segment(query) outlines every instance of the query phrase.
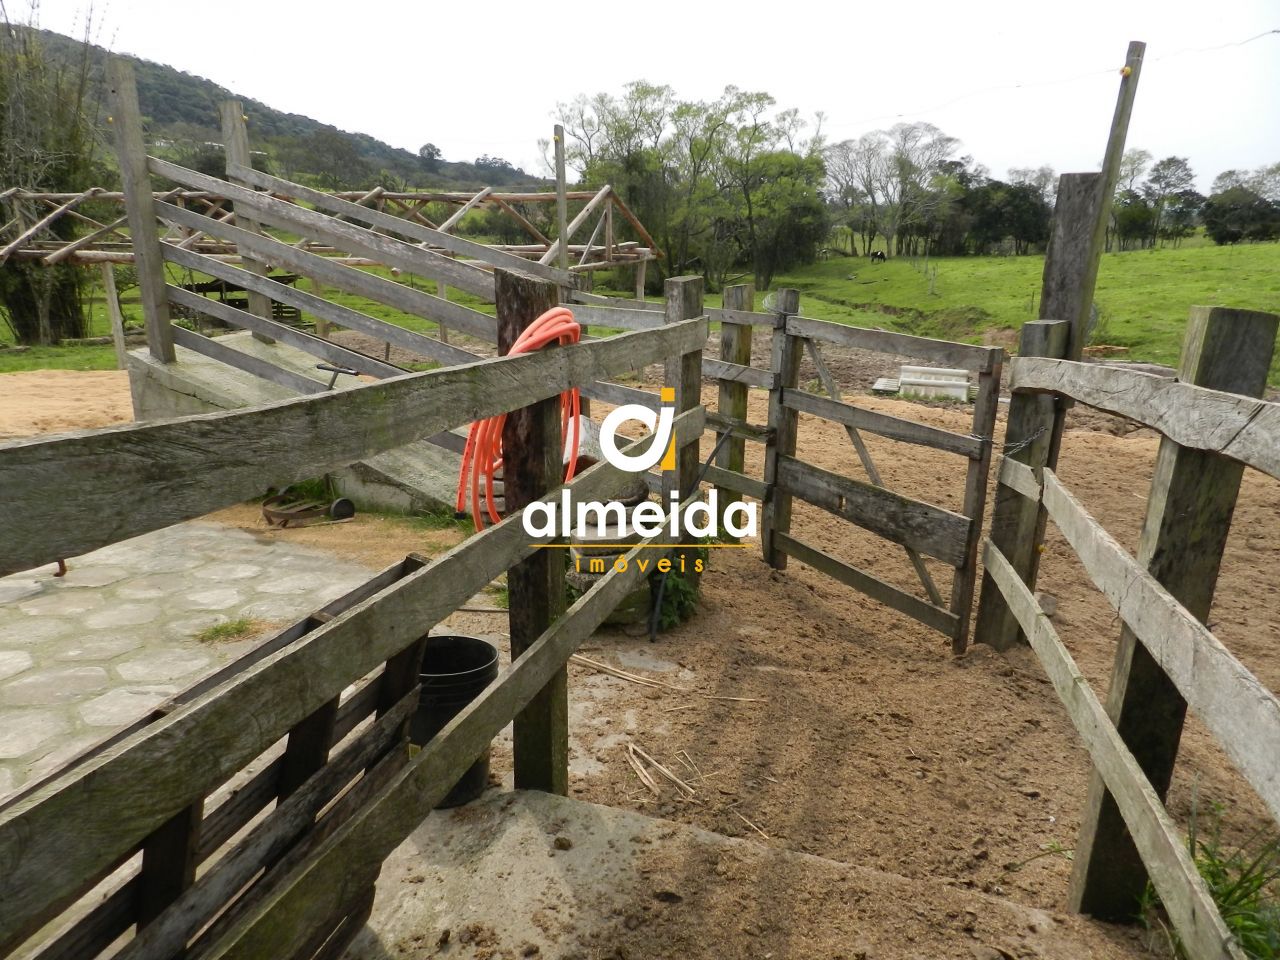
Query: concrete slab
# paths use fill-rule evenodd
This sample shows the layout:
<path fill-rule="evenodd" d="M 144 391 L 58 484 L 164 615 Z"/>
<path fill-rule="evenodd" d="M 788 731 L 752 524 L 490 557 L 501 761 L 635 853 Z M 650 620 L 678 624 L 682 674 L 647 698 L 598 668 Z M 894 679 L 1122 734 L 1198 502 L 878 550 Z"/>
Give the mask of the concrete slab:
<path fill-rule="evenodd" d="M 793 852 L 772 844 L 732 838 L 630 812 L 539 793 L 493 791 L 467 807 L 433 814 L 384 864 L 371 919 L 347 951 L 348 960 L 436 957 L 463 958 L 695 958 L 916 958 L 959 957 L 1125 958 L 1146 955 L 1129 933 L 1076 917 L 1051 914 L 933 880 L 916 880 Z"/>

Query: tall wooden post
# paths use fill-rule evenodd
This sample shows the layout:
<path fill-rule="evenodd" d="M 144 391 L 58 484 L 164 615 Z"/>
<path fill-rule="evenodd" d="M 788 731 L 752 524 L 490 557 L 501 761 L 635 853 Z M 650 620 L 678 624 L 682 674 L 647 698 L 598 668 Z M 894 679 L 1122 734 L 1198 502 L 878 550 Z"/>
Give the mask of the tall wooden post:
<path fill-rule="evenodd" d="M 670 358 L 666 363 L 665 382 L 674 387 L 674 410 L 677 415 L 701 405 L 701 350 Z M 703 315 L 704 280 L 697 276 L 683 276 L 668 279 L 665 284 L 666 301 L 664 323 L 676 323 Z M 688 497 L 695 488 L 699 465 L 699 439 L 695 438 L 676 451 L 676 469 L 674 477 L 664 476 L 664 500 L 672 489 L 678 490 L 682 499 Z"/>
<path fill-rule="evenodd" d="M 720 357 L 723 361 L 750 366 L 752 350 L 752 329 L 751 325 L 722 321 L 720 331 Z M 748 386 L 744 383 L 721 379 L 719 383 L 718 410 L 721 415 L 745 421 L 747 417 Z M 732 436 L 722 439 L 718 434 L 717 443 L 722 442 L 716 464 L 723 469 L 743 474 L 745 462 L 745 438 Z M 753 283 L 725 287 L 723 293 L 723 305 L 726 310 L 753 311 L 755 292 Z M 724 516 L 730 504 L 741 498 L 735 491 L 718 486 L 718 495 L 721 499 L 719 525 L 722 539 L 737 541 L 726 532 Z"/>
<path fill-rule="evenodd" d="M 1002 368 L 998 354 L 993 369 L 979 372 L 973 416 L 973 434 L 979 436 L 991 435 L 991 439 L 983 444 L 979 456 L 970 460 L 967 472 L 962 513 L 971 519 L 964 566 L 956 570 L 953 580 L 949 609 L 957 616 L 957 632 L 952 638 L 952 652 L 958 656 L 965 651 L 968 643 L 973 600 L 976 588 L 978 551 L 981 540 L 990 469 L 993 460 L 994 434 Z"/>
<path fill-rule="evenodd" d="M 1039 502 L 1031 500 L 1011 487 L 997 482 L 989 536 L 1025 583 L 1034 587 L 1045 514 Z M 1017 393 L 1011 398 L 1003 454 L 1038 471 L 1049 463 L 1058 408 L 1058 401 L 1052 396 Z M 1023 639 L 1020 628 L 999 587 L 984 570 L 974 633 L 975 640 L 1005 651 Z M 1026 323 L 1022 328 L 1019 355 L 1062 359 L 1068 347 L 1070 324 L 1067 320 L 1039 320 Z"/>
<path fill-rule="evenodd" d="M 554 128 L 555 173 L 556 177 L 556 213 L 557 219 L 558 267 L 562 270 L 568 270 L 567 186 L 566 157 L 563 126 L 557 123 Z"/>
<path fill-rule="evenodd" d="M 777 292 L 776 318 L 772 344 L 771 369 L 775 377 L 775 385 L 770 394 L 768 426 L 771 434 L 766 446 L 764 480 L 768 489 L 763 515 L 762 546 L 764 560 L 777 571 L 786 569 L 788 556 L 774 546 L 774 533 L 789 533 L 791 524 L 792 496 L 779 488 L 777 482 L 779 457 L 794 456 L 796 448 L 798 413 L 782 404 L 782 390 L 796 388 L 802 351 L 801 339 L 786 333 L 786 320 L 799 311 L 799 290 L 782 289 Z"/>
<path fill-rule="evenodd" d="M 1199 621 L 1207 621 L 1244 468 L 1243 464 L 1214 453 L 1187 449 L 1164 437 L 1159 448 L 1137 560 Z M 1106 709 L 1121 736 L 1162 800 L 1168 792 L 1186 711 L 1186 702 L 1149 652 L 1126 626 L 1122 628 Z M 1148 876 L 1113 798 L 1095 770 L 1091 782 L 1074 862 L 1070 896 L 1071 908 L 1106 919 L 1131 919 L 1137 914 Z M 1194 307 L 1191 312 L 1180 362 L 1179 379 L 1196 385 L 1253 397 L 1263 395 L 1280 317 L 1270 314 L 1220 308 Z"/>
<path fill-rule="evenodd" d="M 1040 323 L 1062 321 L 1066 331 L 1024 327 L 1020 354 L 1079 360 L 1082 355 L 1110 209 L 1146 46 L 1135 40 L 1129 44 L 1101 173 L 1065 174 L 1060 178 L 1042 280 Z M 1029 588 L 1034 589 L 1038 576 L 1039 546 L 1043 541 L 1048 517 L 1042 507 L 1000 483 L 992 518 L 991 536 Z M 1035 468 L 1056 466 L 1069 402 L 1047 398 L 1015 397 L 1011 404 L 1005 450 L 1022 443 L 1029 444 L 1017 458 Z M 974 638 L 1003 650 L 1025 638 L 993 581 L 984 573 Z"/>
<path fill-rule="evenodd" d="M 563 441 L 560 430 L 560 401 L 558 396 L 509 413 L 503 431 L 503 481 L 507 513 L 514 513 L 563 482 Z M 568 727 L 567 668 L 562 668 L 514 720 L 515 788 L 534 789 L 562 795 L 568 794 Z M 508 572 L 509 620 L 512 660 L 520 656 L 565 609 L 565 556 L 560 549 L 540 549 Z M 507 355 L 518 336 L 540 315 L 558 303 L 557 285 L 520 273 L 497 268 L 495 278 L 499 355 Z"/>
<path fill-rule="evenodd" d="M 634 279 L 634 295 L 636 300 L 642 300 L 645 298 L 646 284 L 646 274 L 647 260 L 640 260 L 635 263 L 633 281 Z"/>
<path fill-rule="evenodd" d="M 230 174 L 231 165 L 251 167 L 251 159 L 246 122 L 242 103 L 236 99 L 220 103 L 220 110 L 226 162 L 228 169 L 227 181 L 243 186 L 249 186 Z M 253 291 L 248 291 L 249 312 L 261 318 L 272 320 L 272 303 L 269 297 Z M 268 275 L 267 266 L 247 256 L 244 250 L 239 252 L 244 269 L 261 276 Z M 261 233 L 258 223 L 247 216 L 245 211 L 237 210 L 235 219 L 237 227 L 256 233 Z M 273 338 L 255 332 L 251 336 L 264 343 L 274 343 Z"/>
<path fill-rule="evenodd" d="M 112 57 L 108 63 L 108 79 L 117 156 L 120 167 L 149 349 L 153 358 L 166 364 L 175 361 L 174 341 L 167 298 L 164 265 L 156 224 L 152 186 L 148 170 L 145 143 L 132 66 L 126 60 Z"/>

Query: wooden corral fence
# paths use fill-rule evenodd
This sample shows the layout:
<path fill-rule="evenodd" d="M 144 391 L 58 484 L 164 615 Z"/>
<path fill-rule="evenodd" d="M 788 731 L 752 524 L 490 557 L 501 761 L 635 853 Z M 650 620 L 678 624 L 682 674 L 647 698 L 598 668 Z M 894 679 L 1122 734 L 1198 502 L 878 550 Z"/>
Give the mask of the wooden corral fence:
<path fill-rule="evenodd" d="M 0 955 L 26 944 L 30 956 L 43 958 L 286 957 L 333 956 L 364 921 L 381 861 L 417 826 L 505 724 L 515 721 L 516 784 L 528 788 L 567 791 L 566 662 L 645 574 L 638 564 L 613 570 L 563 613 L 564 565 L 528 540 L 518 510 L 559 484 L 559 392 L 667 361 L 677 389 L 677 472 L 681 500 L 695 496 L 698 443 L 705 425 L 696 376 L 709 321 L 701 314 L 701 279 L 668 280 L 669 324 L 534 354 L 494 359 L 254 407 L 0 446 L 0 476 L 14 519 L 0 548 L 0 571 L 25 569 L 140 534 L 257 495 L 268 483 L 302 479 L 474 420 L 510 411 L 503 445 L 522 466 L 508 493 L 511 516 L 430 562 L 410 557 L 166 706 L 164 710 L 0 806 Z M 430 629 L 498 576 L 510 571 L 512 663 L 482 695 L 414 757 L 406 749 L 407 718 L 415 706 L 424 639 Z M 496 273 L 499 335 L 509 343 L 557 295 L 554 283 L 501 270 Z M 574 502 L 619 497 L 632 476 L 601 462 L 567 485 Z"/>
<path fill-rule="evenodd" d="M 975 638 L 1004 648 L 1023 635 L 1038 655 L 1091 756 L 1094 774 L 1073 866 L 1072 908 L 1111 920 L 1137 917 L 1149 876 L 1189 957 L 1243 958 L 1197 870 L 1183 837 L 1164 806 L 1187 708 L 1195 712 L 1276 818 L 1280 818 L 1280 701 L 1205 626 L 1243 473 L 1248 466 L 1280 479 L 1280 404 L 1261 401 L 1280 317 L 1247 311 L 1197 307 L 1191 313 L 1177 379 L 1062 360 L 1066 350 L 1066 321 L 1039 321 L 1024 328 L 1021 355 L 1010 362 L 1012 397 L 1006 455 L 1000 463 L 996 504 L 984 553 L 984 585 Z M 1087 512 L 1055 473 L 1061 408 L 1071 400 L 1140 422 L 1162 434 L 1138 554 L 1132 557 Z M 1046 518 L 1055 524 L 1123 623 L 1106 705 L 1091 688 L 1033 595 Z"/>

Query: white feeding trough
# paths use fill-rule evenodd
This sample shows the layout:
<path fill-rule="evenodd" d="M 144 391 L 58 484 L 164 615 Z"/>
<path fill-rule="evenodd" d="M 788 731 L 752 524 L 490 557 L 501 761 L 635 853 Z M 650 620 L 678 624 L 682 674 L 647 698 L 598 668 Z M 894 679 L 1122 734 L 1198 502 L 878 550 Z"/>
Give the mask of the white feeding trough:
<path fill-rule="evenodd" d="M 967 401 L 969 396 L 968 370 L 901 365 L 898 384 L 899 392 L 931 399 L 953 399 L 963 402 Z"/>

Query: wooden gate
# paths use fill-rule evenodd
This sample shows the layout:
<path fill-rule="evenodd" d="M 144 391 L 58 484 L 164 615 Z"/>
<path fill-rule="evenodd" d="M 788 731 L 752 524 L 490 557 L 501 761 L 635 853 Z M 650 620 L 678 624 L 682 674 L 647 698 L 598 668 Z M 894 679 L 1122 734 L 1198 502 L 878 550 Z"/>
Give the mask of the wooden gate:
<path fill-rule="evenodd" d="M 707 418 L 722 433 L 731 433 L 715 468 L 706 475 L 731 497 L 736 493 L 759 497 L 765 503 L 762 544 L 764 559 L 776 569 L 784 569 L 790 556 L 948 636 L 956 653 L 966 649 L 977 574 L 977 553 L 985 506 L 1004 350 L 998 347 L 978 346 L 855 327 L 800 316 L 798 291 L 778 290 L 773 312 L 754 312 L 750 286 L 726 288 L 725 309 L 706 312 L 721 323 L 721 361 L 704 361 L 704 372 L 720 378 L 720 415 Z M 909 419 L 861 408 L 845 401 L 820 349 L 823 343 L 919 359 L 976 374 L 977 388 L 970 434 L 959 434 Z M 791 535 L 792 499 L 798 498 L 901 546 L 920 580 L 922 596 L 908 592 Z M 888 489 L 862 436 L 863 432 L 951 453 L 966 459 L 962 508 L 960 514 Z M 866 479 L 838 475 L 797 458 L 798 413 L 804 412 L 844 426 Z M 766 324 L 774 331 L 769 373 L 750 366 L 752 328 Z M 747 384 L 770 388 L 768 425 L 762 427 L 746 421 Z M 742 475 L 744 440 L 766 444 L 763 481 Z M 945 598 L 925 565 L 927 555 L 955 567 L 949 598 Z M 801 358 L 808 354 L 826 395 L 799 388 Z"/>

